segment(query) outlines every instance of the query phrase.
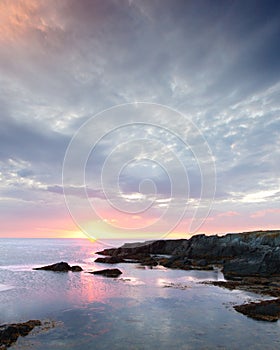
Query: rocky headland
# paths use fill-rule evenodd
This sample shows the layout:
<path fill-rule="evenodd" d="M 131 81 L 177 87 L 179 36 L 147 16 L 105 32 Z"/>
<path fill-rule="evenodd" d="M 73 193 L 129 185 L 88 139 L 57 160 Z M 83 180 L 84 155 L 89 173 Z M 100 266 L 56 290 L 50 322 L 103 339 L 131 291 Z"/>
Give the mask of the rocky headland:
<path fill-rule="evenodd" d="M 97 253 L 106 257 L 102 258 L 98 258 L 100 262 L 112 264 L 122 262 L 137 262 L 143 265 L 152 266 L 161 265 L 168 268 L 189 270 L 192 269 L 207 270 L 219 267 L 224 275 L 226 281 L 214 281 L 209 283 L 219 286 L 231 289 L 241 289 L 264 295 L 268 295 L 280 298 L 280 230 L 272 230 L 270 231 L 261 231 L 247 232 L 235 234 L 229 234 L 222 236 L 215 235 L 207 236 L 203 234 L 193 236 L 189 239 L 165 240 L 150 241 L 142 243 L 128 243 L 118 248 L 106 249 Z M 265 310 L 271 311 L 272 305 L 275 311 L 280 305 L 280 299 L 277 299 L 272 302 L 263 301 L 234 309 L 245 314 L 248 309 L 247 315 L 253 317 L 254 310 L 262 310 L 265 316 Z M 280 318 L 280 313 L 276 312 L 273 317 L 266 316 L 254 317 L 255 319 L 270 320 L 274 320 Z"/>
<path fill-rule="evenodd" d="M 96 254 L 105 255 L 107 258 L 98 258 L 97 261 L 102 262 L 114 263 L 136 261 L 147 265 L 156 263 L 170 268 L 191 269 L 208 269 L 214 266 L 220 266 L 226 279 L 238 279 L 249 276 L 262 277 L 280 276 L 280 231 L 256 231 L 236 234 L 229 234 L 222 236 L 215 235 L 207 236 L 203 234 L 193 236 L 189 239 L 165 240 L 150 241 L 142 243 L 128 243 L 118 248 L 106 249 Z"/>

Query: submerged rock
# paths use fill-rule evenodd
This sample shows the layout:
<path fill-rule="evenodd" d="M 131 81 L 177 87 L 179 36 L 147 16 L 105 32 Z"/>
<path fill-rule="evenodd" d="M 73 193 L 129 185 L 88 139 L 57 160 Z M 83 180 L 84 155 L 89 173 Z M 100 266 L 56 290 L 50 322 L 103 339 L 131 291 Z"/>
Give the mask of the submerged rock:
<path fill-rule="evenodd" d="M 234 306 L 234 309 L 239 312 L 247 316 L 257 320 L 268 321 L 273 322 L 277 321 L 280 317 L 280 299 L 276 299 L 274 300 L 269 300 L 258 302 L 251 302 L 251 303 Z"/>
<path fill-rule="evenodd" d="M 16 342 L 19 336 L 25 336 L 29 334 L 33 329 L 33 328 L 37 326 L 41 326 L 41 321 L 39 320 L 30 320 L 24 323 L 10 324 L 8 324 L 0 325 L 0 348 L 2 349 L 6 349 L 6 348 L 11 346 L 12 344 Z"/>
<path fill-rule="evenodd" d="M 74 265 L 76 266 L 71 266 L 66 262 L 60 262 L 54 264 L 36 268 L 33 268 L 33 270 L 42 270 L 58 272 L 69 272 L 67 271 L 78 272 L 83 271 L 83 270 L 80 266 Z"/>
<path fill-rule="evenodd" d="M 102 275 L 106 277 L 117 277 L 123 273 L 118 269 L 103 269 L 105 270 L 101 270 L 90 272 L 89 273 L 96 275 Z"/>

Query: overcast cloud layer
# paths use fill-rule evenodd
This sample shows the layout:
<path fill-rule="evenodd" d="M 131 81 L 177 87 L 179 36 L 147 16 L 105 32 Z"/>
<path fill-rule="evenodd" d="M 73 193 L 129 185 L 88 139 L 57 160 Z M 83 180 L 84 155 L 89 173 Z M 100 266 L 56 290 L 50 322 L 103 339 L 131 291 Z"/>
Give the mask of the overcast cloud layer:
<path fill-rule="evenodd" d="M 100 121 L 90 128 L 80 141 L 80 148 L 97 143 L 91 133 L 103 129 L 108 131 L 90 154 L 85 169 L 85 189 L 77 179 L 79 168 L 75 165 L 66 183 L 66 192 L 85 229 L 98 237 L 108 232 L 108 226 L 112 225 L 111 233 L 115 238 L 128 229 L 127 235 L 153 231 L 166 233 L 166 227 L 178 219 L 178 212 L 187 207 L 186 214 L 174 231 L 183 235 L 189 232 L 190 222 L 198 206 L 206 208 L 211 204 L 211 190 L 201 195 L 202 182 L 206 183 L 208 190 L 213 184 L 211 167 L 215 161 L 216 193 L 211 212 L 206 219 L 207 210 L 197 216 L 198 221 L 204 214 L 206 221 L 196 232 L 217 233 L 256 229 L 279 228 L 280 172 L 280 1 L 259 1 L 99 0 L 40 0 L 5 0 L 0 2 L 0 180 L 0 236 L 72 236 L 81 228 L 73 222 L 64 202 L 62 176 L 63 162 L 67 146 L 77 130 L 94 115 L 101 113 Z M 118 109 L 112 114 L 103 111 L 116 105 L 143 102 L 167 106 L 166 114 L 159 105 L 158 115 L 151 104 L 150 114 L 146 104 L 133 105 L 136 111 Z M 141 112 L 153 125 L 135 125 L 110 131 L 113 123 L 141 122 Z M 84 211 L 85 194 L 98 210 L 98 216 L 91 219 Z M 168 211 L 155 228 L 153 224 L 168 206 Z M 209 154 L 204 147 L 197 160 L 196 153 L 200 145 L 209 146 Z M 171 133 L 174 129 L 183 134 L 183 141 Z M 99 180 L 105 163 L 107 167 L 103 183 Z M 182 125 L 177 113 L 185 115 L 186 123 Z M 209 170 L 201 178 L 201 163 Z M 188 176 L 184 180 L 177 158 Z M 108 169 L 118 169 L 118 177 Z M 158 127 L 163 122 L 166 129 Z M 132 215 L 125 214 L 132 208 Z"/>

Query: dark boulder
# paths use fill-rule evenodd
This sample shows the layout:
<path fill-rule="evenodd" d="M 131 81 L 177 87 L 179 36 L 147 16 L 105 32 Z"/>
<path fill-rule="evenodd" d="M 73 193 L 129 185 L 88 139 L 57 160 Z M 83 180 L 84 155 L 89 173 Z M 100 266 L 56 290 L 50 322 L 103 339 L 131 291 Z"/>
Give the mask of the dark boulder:
<path fill-rule="evenodd" d="M 83 269 L 79 266 L 76 265 L 71 267 L 67 262 L 61 262 L 41 267 L 37 268 L 33 268 L 33 270 L 42 270 L 58 272 L 66 272 L 70 271 L 75 272 L 83 271 Z"/>
<path fill-rule="evenodd" d="M 84 270 L 79 266 L 77 265 L 73 265 L 75 266 L 71 266 L 71 271 L 74 272 L 80 272 Z"/>
<path fill-rule="evenodd" d="M 122 263 L 126 261 L 121 257 L 113 256 L 111 256 L 113 257 L 110 256 L 106 257 L 100 257 L 95 260 L 95 262 L 100 263 L 113 264 Z"/>
<path fill-rule="evenodd" d="M 117 277 L 123 273 L 118 269 L 103 269 L 105 270 L 101 270 L 90 272 L 89 273 L 96 275 L 101 275 L 107 277 Z"/>
<path fill-rule="evenodd" d="M 37 320 L 28 320 L 30 321 L 24 323 L 10 324 L 5 324 L 0 326 L 0 347 L 4 349 L 11 346 L 12 344 L 16 342 L 19 336 L 25 336 L 29 334 L 33 329 L 36 326 L 41 326 L 41 321 Z"/>

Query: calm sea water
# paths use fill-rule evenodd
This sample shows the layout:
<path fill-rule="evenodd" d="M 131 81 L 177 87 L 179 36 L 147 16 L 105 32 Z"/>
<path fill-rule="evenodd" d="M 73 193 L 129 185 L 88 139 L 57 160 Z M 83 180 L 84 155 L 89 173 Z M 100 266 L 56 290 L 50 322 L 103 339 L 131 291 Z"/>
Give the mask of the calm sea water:
<path fill-rule="evenodd" d="M 254 294 L 237 291 L 231 291 L 217 287 L 201 284 L 202 281 L 224 279 L 219 271 L 208 272 L 171 270 L 163 268 L 141 268 L 136 264 L 117 264 L 123 273 L 120 278 L 112 279 L 85 273 L 97 269 L 108 268 L 108 265 L 94 263 L 96 251 L 105 248 L 101 243 L 86 240 L 54 239 L 0 239 L 0 324 L 11 322 L 26 321 L 30 319 L 51 320 L 56 321 L 56 327 L 46 331 L 35 331 L 25 338 L 21 338 L 11 349 L 57 350 L 62 349 L 140 349 L 280 349 L 280 332 L 279 323 L 267 323 L 250 319 L 236 312 L 232 305 L 260 298 Z M 45 271 L 32 271 L 33 267 L 59 262 L 64 261 L 82 266 L 86 272 L 78 273 L 57 273 Z"/>

